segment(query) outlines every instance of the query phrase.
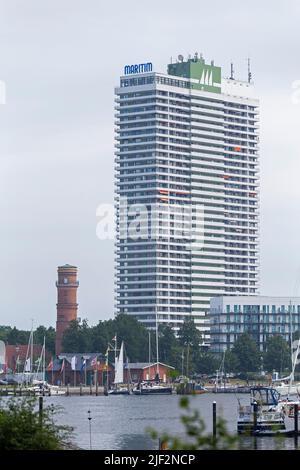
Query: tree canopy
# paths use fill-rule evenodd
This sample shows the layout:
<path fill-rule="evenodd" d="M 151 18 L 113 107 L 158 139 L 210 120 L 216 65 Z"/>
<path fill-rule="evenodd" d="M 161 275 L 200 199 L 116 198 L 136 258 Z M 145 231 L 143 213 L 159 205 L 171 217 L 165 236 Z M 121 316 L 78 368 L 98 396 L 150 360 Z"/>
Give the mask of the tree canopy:
<path fill-rule="evenodd" d="M 45 407 L 40 415 L 36 408 L 36 400 L 32 398 L 25 398 L 21 399 L 11 398 L 4 406 L 0 408 L 0 450 L 55 450 L 64 449 L 71 436 L 72 429 L 66 426 L 54 425 L 52 417 L 52 411 L 50 407 Z"/>
<path fill-rule="evenodd" d="M 263 361 L 264 367 L 266 371 L 271 372 L 275 370 L 281 373 L 286 369 L 291 367 L 291 358 L 290 351 L 289 347 L 287 343 L 281 335 L 275 335 L 267 339 L 266 346 L 266 351 L 263 356 Z"/>
<path fill-rule="evenodd" d="M 256 343 L 248 333 L 244 333 L 239 336 L 234 345 L 231 351 L 236 360 L 236 367 L 239 372 L 256 372 L 260 369 L 261 363 L 261 354 Z"/>

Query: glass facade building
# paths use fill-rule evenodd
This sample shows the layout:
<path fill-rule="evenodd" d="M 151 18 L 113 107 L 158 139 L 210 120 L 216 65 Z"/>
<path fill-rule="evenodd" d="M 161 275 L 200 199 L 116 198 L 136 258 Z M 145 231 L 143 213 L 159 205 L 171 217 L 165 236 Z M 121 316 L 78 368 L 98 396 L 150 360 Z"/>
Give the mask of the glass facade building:
<path fill-rule="evenodd" d="M 300 330 L 300 297 L 270 297 L 260 296 L 248 297 L 238 296 L 234 297 L 230 296 L 226 297 L 221 296 L 211 299 L 210 319 L 211 323 L 211 352 L 220 352 L 231 349 L 241 333 L 249 333 L 258 345 L 261 351 L 263 351 L 268 337 L 279 334 L 283 336 L 286 341 L 290 341 L 290 334 Z"/>

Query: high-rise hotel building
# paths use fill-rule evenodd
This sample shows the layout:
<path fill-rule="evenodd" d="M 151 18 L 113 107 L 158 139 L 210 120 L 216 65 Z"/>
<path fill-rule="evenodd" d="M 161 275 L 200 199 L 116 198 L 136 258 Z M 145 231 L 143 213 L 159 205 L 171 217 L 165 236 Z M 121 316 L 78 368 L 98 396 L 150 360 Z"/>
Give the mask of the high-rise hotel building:
<path fill-rule="evenodd" d="M 196 53 L 195 57 L 169 64 L 167 74 L 152 71 L 152 63 L 127 66 L 116 90 L 116 149 L 115 153 L 117 228 L 116 255 L 116 313 L 126 313 L 134 316 L 148 327 L 154 327 L 156 321 L 169 324 L 178 329 L 186 317 L 193 317 L 199 329 L 207 333 L 210 298 L 220 295 L 257 295 L 259 290 L 259 101 L 254 96 L 254 88 L 250 78 L 245 82 L 222 77 L 221 68 L 207 63 Z M 188 235 L 178 236 L 176 228 L 180 220 L 180 208 L 196 208 L 203 207 L 199 228 L 191 216 L 192 226 L 196 231 L 202 229 L 201 243 L 191 243 Z M 154 213 L 155 236 L 131 237 L 124 233 L 124 219 L 129 226 L 139 212 L 141 236 L 146 234 L 141 228 L 147 216 L 143 207 Z M 164 214 L 159 213 L 158 206 L 171 208 L 166 229 Z"/>

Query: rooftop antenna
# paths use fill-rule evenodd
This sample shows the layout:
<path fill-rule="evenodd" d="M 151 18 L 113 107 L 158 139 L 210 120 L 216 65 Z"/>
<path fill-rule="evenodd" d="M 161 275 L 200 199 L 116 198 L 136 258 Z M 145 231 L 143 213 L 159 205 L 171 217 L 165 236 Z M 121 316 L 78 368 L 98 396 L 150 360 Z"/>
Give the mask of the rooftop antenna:
<path fill-rule="evenodd" d="M 231 70 L 230 79 L 233 80 L 234 80 L 234 66 L 232 62 L 231 65 Z"/>
<path fill-rule="evenodd" d="M 252 78 L 251 67 L 251 61 L 249 57 L 248 60 L 248 83 L 251 83 Z"/>

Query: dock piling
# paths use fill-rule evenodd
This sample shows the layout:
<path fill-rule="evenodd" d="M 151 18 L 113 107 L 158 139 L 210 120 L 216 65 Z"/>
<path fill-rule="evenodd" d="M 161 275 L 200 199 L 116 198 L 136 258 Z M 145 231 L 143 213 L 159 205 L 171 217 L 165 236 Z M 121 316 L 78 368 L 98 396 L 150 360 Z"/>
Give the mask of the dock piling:
<path fill-rule="evenodd" d="M 42 424 L 43 408 L 43 396 L 40 396 L 39 399 L 39 420 L 41 426 Z"/>
<path fill-rule="evenodd" d="M 253 404 L 253 432 L 255 433 L 257 430 L 257 421 L 258 409 L 258 405 L 255 401 Z"/>
<path fill-rule="evenodd" d="M 213 404 L 213 437 L 216 438 L 216 401 L 214 401 Z"/>

